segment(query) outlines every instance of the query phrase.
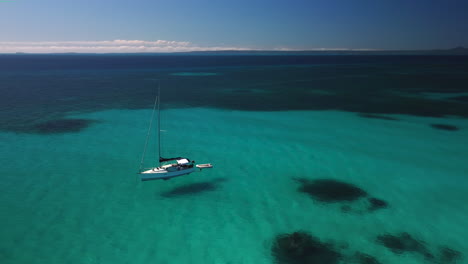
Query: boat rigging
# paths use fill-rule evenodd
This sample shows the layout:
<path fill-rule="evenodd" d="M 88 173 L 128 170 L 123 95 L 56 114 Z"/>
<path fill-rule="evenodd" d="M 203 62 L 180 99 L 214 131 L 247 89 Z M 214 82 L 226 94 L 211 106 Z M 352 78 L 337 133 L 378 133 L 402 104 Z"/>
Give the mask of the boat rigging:
<path fill-rule="evenodd" d="M 210 163 L 204 164 L 200 164 L 196 165 L 194 161 L 184 157 L 179 157 L 167 158 L 161 157 L 160 122 L 160 88 L 158 82 L 158 92 L 155 99 L 147 136 L 139 171 L 140 178 L 142 181 L 162 179 L 165 180 L 176 177 L 189 174 L 196 171 L 196 167 L 201 170 L 207 168 L 211 168 L 214 166 Z M 157 120 L 158 118 L 157 127 L 158 153 L 158 166 L 150 168 L 143 168 L 147 146 L 148 144 L 155 112 L 157 111 Z"/>

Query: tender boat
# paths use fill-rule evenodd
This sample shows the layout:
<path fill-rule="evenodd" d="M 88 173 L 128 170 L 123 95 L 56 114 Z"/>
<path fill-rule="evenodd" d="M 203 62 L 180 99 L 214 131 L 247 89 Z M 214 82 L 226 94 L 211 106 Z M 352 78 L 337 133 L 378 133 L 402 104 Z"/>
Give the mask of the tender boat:
<path fill-rule="evenodd" d="M 206 164 L 200 164 L 196 165 L 196 167 L 201 169 L 206 168 L 211 168 L 214 166 L 210 163 Z"/>

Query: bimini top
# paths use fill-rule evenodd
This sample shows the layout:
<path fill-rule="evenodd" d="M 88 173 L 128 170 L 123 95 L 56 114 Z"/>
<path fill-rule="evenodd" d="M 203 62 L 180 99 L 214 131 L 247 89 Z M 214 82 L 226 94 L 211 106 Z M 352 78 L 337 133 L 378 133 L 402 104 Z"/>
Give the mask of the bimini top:
<path fill-rule="evenodd" d="M 177 161 L 177 162 L 179 165 L 188 164 L 191 162 L 187 159 L 185 158 L 183 158 L 178 160 Z"/>
<path fill-rule="evenodd" d="M 160 157 L 159 160 L 161 162 L 171 161 L 176 160 L 185 159 L 182 157 L 166 158 Z"/>

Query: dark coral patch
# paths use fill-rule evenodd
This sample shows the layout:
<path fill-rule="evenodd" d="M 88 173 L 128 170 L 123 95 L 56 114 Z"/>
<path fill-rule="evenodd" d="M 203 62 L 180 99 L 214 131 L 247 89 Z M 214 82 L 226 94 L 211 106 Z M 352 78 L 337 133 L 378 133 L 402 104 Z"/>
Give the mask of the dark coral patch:
<path fill-rule="evenodd" d="M 309 194 L 313 199 L 321 202 L 325 202 L 329 203 L 338 202 L 353 201 L 363 197 L 367 196 L 367 192 L 356 186 L 352 184 L 336 180 L 330 179 L 318 179 L 316 180 L 298 179 L 298 180 L 303 185 L 299 187 L 299 191 Z"/>
<path fill-rule="evenodd" d="M 225 181 L 225 179 L 223 178 L 219 178 L 212 181 L 206 182 L 201 182 L 188 184 L 177 187 L 167 192 L 161 194 L 161 196 L 166 197 L 171 197 L 184 196 L 197 194 L 206 192 L 213 191 L 219 188 L 219 183 Z"/>
<path fill-rule="evenodd" d="M 58 120 L 53 120 L 36 124 L 31 128 L 29 132 L 41 134 L 53 134 L 68 133 L 79 132 L 84 129 L 88 127 L 96 121 L 92 120 L 84 119 L 56 119 Z"/>
<path fill-rule="evenodd" d="M 455 126 L 451 125 L 443 124 L 431 124 L 431 128 L 432 127 L 436 129 L 451 131 L 455 131 L 460 129 L 459 128 Z"/>
<path fill-rule="evenodd" d="M 423 255 L 427 259 L 433 259 L 434 257 L 429 251 L 425 245 L 425 242 L 416 239 L 407 233 L 405 232 L 395 235 L 388 234 L 377 236 L 377 242 L 381 244 L 396 254 L 401 254 L 409 252 L 413 253 L 417 253 Z"/>
<path fill-rule="evenodd" d="M 410 253 L 414 253 L 418 254 L 422 256 L 427 260 L 433 263 L 440 264 L 454 264 L 458 263 L 462 258 L 462 253 L 460 252 L 445 246 L 439 248 L 439 252 L 432 254 L 426 246 L 425 242 L 414 238 L 406 232 L 395 235 L 385 234 L 377 237 L 377 242 L 383 245 L 396 254 Z"/>
<path fill-rule="evenodd" d="M 399 119 L 387 116 L 372 114 L 360 113 L 359 116 L 362 117 L 367 118 L 378 119 L 394 121 L 398 121 Z"/>
<path fill-rule="evenodd" d="M 283 264 L 313 264 L 317 263 L 324 264 L 336 264 L 340 262 L 341 258 L 341 254 L 335 250 L 331 244 L 321 242 L 320 240 L 305 232 L 300 231 L 289 234 L 282 234 L 277 236 L 272 247 L 272 255 L 276 258 L 276 263 Z"/>
<path fill-rule="evenodd" d="M 350 263 L 367 264 L 380 264 L 380 262 L 374 257 L 370 255 L 360 252 L 356 252 L 349 260 Z"/>
<path fill-rule="evenodd" d="M 457 251 L 447 247 L 442 247 L 440 250 L 439 263 L 448 264 L 456 263 L 461 260 L 462 256 L 461 252 Z"/>
<path fill-rule="evenodd" d="M 368 193 L 364 190 L 355 185 L 348 183 L 332 179 L 321 179 L 311 180 L 304 178 L 296 178 L 294 179 L 302 185 L 297 189 L 301 192 L 306 193 L 313 199 L 320 202 L 329 203 L 341 203 L 340 209 L 344 213 L 362 214 L 376 211 L 377 210 L 386 208 L 389 206 L 387 201 L 373 197 L 368 197 Z M 367 197 L 367 199 L 360 199 Z"/>
<path fill-rule="evenodd" d="M 388 207 L 388 203 L 385 201 L 377 198 L 371 197 L 372 198 L 368 198 L 369 206 L 369 211 L 374 211 L 379 209 L 383 209 Z"/>

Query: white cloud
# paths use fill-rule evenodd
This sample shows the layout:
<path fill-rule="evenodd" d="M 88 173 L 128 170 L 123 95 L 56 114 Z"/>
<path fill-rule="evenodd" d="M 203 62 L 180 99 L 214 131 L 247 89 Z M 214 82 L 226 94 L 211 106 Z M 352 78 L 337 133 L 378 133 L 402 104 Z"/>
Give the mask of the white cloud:
<path fill-rule="evenodd" d="M 200 51 L 229 50 L 252 50 L 248 48 L 236 47 L 204 47 L 195 45 L 189 42 L 172 41 L 164 40 L 149 41 L 137 40 L 113 40 L 109 41 L 54 41 L 32 42 L 0 42 L 0 53 L 14 53 L 18 52 L 37 53 L 64 53 L 68 52 L 87 53 L 124 53 L 147 52 L 177 52 Z"/>
<path fill-rule="evenodd" d="M 28 42 L 0 42 L 0 53 L 14 53 L 18 52 L 33 53 L 67 53 L 71 52 L 82 53 L 132 53 L 151 52 L 158 53 L 179 52 L 202 51 L 245 50 L 260 50 L 254 48 L 226 46 L 202 46 L 196 45 L 190 42 L 161 40 L 152 41 L 136 40 L 112 40 L 108 41 L 50 41 Z M 369 49 L 326 48 L 310 48 L 309 51 L 333 51 L 366 50 L 371 50 Z M 286 47 L 269 48 L 266 50 L 281 51 L 296 51 L 299 50 Z"/>

